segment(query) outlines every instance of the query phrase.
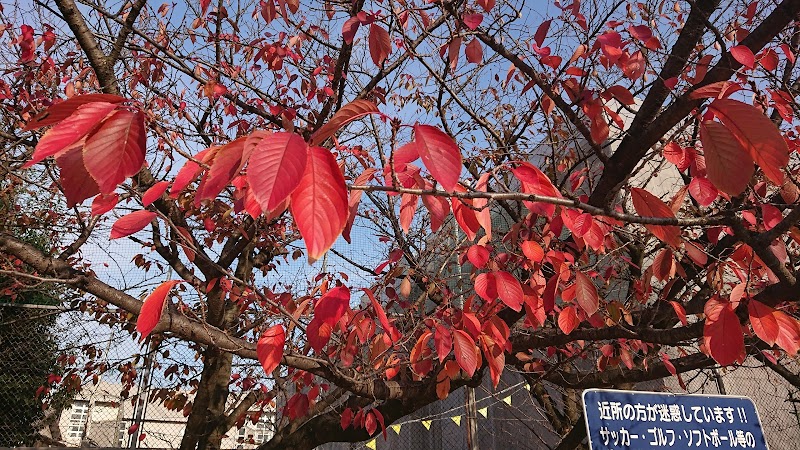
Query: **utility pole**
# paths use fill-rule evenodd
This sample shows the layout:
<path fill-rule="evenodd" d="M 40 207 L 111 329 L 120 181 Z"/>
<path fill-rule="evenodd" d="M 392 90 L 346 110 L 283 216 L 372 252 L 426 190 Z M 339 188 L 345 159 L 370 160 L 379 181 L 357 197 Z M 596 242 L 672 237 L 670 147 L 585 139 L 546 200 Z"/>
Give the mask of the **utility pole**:
<path fill-rule="evenodd" d="M 467 450 L 479 450 L 477 432 L 477 411 L 474 388 L 467 386 L 465 388 L 465 398 L 467 441 Z"/>

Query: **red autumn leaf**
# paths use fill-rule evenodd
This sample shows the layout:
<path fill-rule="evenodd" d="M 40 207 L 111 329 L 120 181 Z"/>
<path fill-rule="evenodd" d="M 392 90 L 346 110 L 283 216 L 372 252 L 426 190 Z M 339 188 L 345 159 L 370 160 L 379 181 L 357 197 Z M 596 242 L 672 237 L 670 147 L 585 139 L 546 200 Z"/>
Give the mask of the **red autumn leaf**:
<path fill-rule="evenodd" d="M 349 427 L 352 421 L 353 417 L 353 412 L 351 408 L 346 408 L 342 413 L 340 421 L 340 425 L 343 430 L 344 430 Z"/>
<path fill-rule="evenodd" d="M 169 185 L 168 181 L 161 181 L 156 183 L 152 186 L 143 194 L 142 199 L 142 203 L 145 207 L 151 204 L 156 200 L 161 197 L 166 190 Z"/>
<path fill-rule="evenodd" d="M 480 359 L 480 353 L 472 337 L 462 330 L 453 330 L 453 339 L 455 359 L 459 366 L 469 377 L 473 376 L 479 365 Z"/>
<path fill-rule="evenodd" d="M 365 414 L 365 428 L 369 436 L 373 435 L 377 429 L 377 422 L 374 414 L 371 410 Z"/>
<path fill-rule="evenodd" d="M 561 331 L 565 334 L 570 334 L 580 324 L 580 320 L 577 315 L 577 309 L 573 306 L 567 306 L 563 309 L 562 309 L 558 316 L 558 325 Z"/>
<path fill-rule="evenodd" d="M 781 185 L 784 179 L 781 168 L 787 166 L 789 159 L 788 146 L 776 125 L 765 115 L 753 106 L 735 100 L 725 99 L 717 99 L 709 105 L 709 109 L 718 117 L 744 148 L 748 151 L 750 156 L 761 168 L 766 176 L 777 185 Z"/>
<path fill-rule="evenodd" d="M 496 271 L 491 273 L 491 276 L 494 280 L 494 285 L 497 295 L 504 304 L 513 310 L 519 312 L 522 308 L 524 298 L 522 288 L 518 280 L 512 275 L 505 271 Z"/>
<path fill-rule="evenodd" d="M 475 291 L 481 298 L 487 302 L 492 302 L 498 298 L 498 292 L 497 292 L 495 279 L 488 273 L 481 273 L 476 276 L 474 283 L 474 287 Z"/>
<path fill-rule="evenodd" d="M 350 292 L 348 288 L 344 286 L 338 286 L 329 290 L 315 303 L 314 312 L 314 318 L 330 325 L 335 325 L 348 309 L 350 298 Z"/>
<path fill-rule="evenodd" d="M 479 5 L 483 8 L 485 12 L 490 12 L 493 7 L 495 6 L 496 0 L 477 0 L 478 5 Z"/>
<path fill-rule="evenodd" d="M 552 20 L 546 20 L 540 24 L 536 31 L 534 35 L 534 43 L 539 47 L 543 46 L 543 42 L 546 37 L 550 27 Z"/>
<path fill-rule="evenodd" d="M 708 178 L 717 188 L 726 193 L 733 196 L 741 194 L 747 187 L 754 173 L 753 161 L 746 149 L 742 147 L 730 131 L 720 123 L 712 121 L 703 121 L 700 126 L 700 137 L 703 147 Z"/>
<path fill-rule="evenodd" d="M 416 211 L 419 200 L 418 195 L 405 193 L 401 195 L 401 201 L 399 223 L 404 232 L 408 233 Z"/>
<path fill-rule="evenodd" d="M 473 31 L 479 27 L 483 19 L 483 15 L 478 13 L 471 14 L 464 14 L 462 17 L 462 21 L 466 27 Z"/>
<path fill-rule="evenodd" d="M 634 98 L 629 89 L 619 85 L 615 85 L 608 88 L 605 92 L 605 94 L 609 95 L 616 99 L 620 103 L 624 105 L 631 105 L 635 104 Z"/>
<path fill-rule="evenodd" d="M 243 151 L 247 137 L 241 137 L 221 147 L 215 154 L 209 170 L 198 187 L 195 197 L 195 204 L 199 205 L 200 200 L 213 199 L 230 183 L 239 171 L 242 164 Z"/>
<path fill-rule="evenodd" d="M 774 309 L 760 302 L 751 299 L 748 304 L 748 309 L 750 322 L 756 335 L 762 340 L 770 346 L 774 345 L 780 333 L 778 321 L 774 313 Z"/>
<path fill-rule="evenodd" d="M 155 212 L 144 210 L 140 210 L 126 215 L 118 219 L 111 228 L 110 239 L 117 239 L 131 235 L 141 230 L 158 216 Z"/>
<path fill-rule="evenodd" d="M 247 171 L 248 184 L 254 195 L 264 211 L 270 211 L 274 209 L 297 189 L 303 178 L 308 162 L 309 151 L 306 142 L 298 134 L 283 132 L 269 134 L 260 140 L 250 156 Z"/>
<path fill-rule="evenodd" d="M 114 104 L 105 102 L 93 102 L 81 105 L 73 114 L 61 121 L 51 129 L 46 132 L 38 142 L 31 158 L 23 167 L 29 167 L 48 157 L 56 154 L 76 143 L 89 133 L 107 116 L 118 106 Z"/>
<path fill-rule="evenodd" d="M 256 351 L 258 359 L 266 374 L 271 374 L 279 364 L 283 354 L 285 339 L 285 330 L 281 324 L 276 324 L 262 333 L 257 343 Z"/>
<path fill-rule="evenodd" d="M 110 116 L 88 137 L 83 151 L 85 164 L 88 172 L 97 183 L 101 193 L 108 194 L 114 191 L 125 179 L 134 175 L 141 169 L 144 163 L 146 148 L 146 133 L 143 113 L 124 110 L 118 110 Z"/>
<path fill-rule="evenodd" d="M 462 161 L 460 151 L 456 143 L 451 137 L 435 127 L 427 125 L 416 124 L 414 128 L 416 147 L 425 166 L 436 181 L 440 183 L 445 190 L 453 191 L 457 185 L 461 170 Z"/>
<path fill-rule="evenodd" d="M 476 38 L 470 41 L 465 47 L 465 55 L 469 63 L 478 64 L 482 63 L 483 59 L 483 49 L 480 40 Z"/>
<path fill-rule="evenodd" d="M 686 170 L 690 166 L 691 162 L 690 156 L 686 150 L 672 140 L 669 143 L 665 145 L 662 152 L 665 159 L 670 162 L 676 165 L 680 171 Z"/>
<path fill-rule="evenodd" d="M 432 368 L 431 351 L 428 344 L 433 335 L 430 331 L 427 331 L 422 334 L 412 349 L 409 356 L 411 367 L 415 374 L 423 378 Z"/>
<path fill-rule="evenodd" d="M 400 333 L 395 326 L 390 323 L 382 306 L 377 300 L 371 290 L 364 288 L 363 290 L 367 295 L 375 311 L 381 325 L 385 333 L 389 336 L 392 343 L 397 343 L 401 337 Z"/>
<path fill-rule="evenodd" d="M 176 198 L 180 192 L 188 186 L 197 176 L 201 169 L 200 165 L 197 161 L 203 161 L 214 149 L 210 148 L 201 151 L 194 155 L 193 160 L 187 161 L 179 171 L 174 180 L 170 192 L 170 196 Z"/>
<path fill-rule="evenodd" d="M 66 119 L 74 113 L 80 106 L 90 103 L 98 103 L 117 104 L 126 101 L 126 99 L 117 95 L 107 94 L 88 94 L 74 96 L 64 101 L 52 105 L 29 121 L 23 129 L 23 131 L 27 131 L 58 123 Z"/>
<path fill-rule="evenodd" d="M 676 301 L 669 301 L 675 311 L 676 315 L 683 326 L 687 326 L 688 322 L 686 314 L 685 309 L 681 304 Z"/>
<path fill-rule="evenodd" d="M 381 66 L 386 59 L 390 55 L 392 50 L 391 45 L 391 39 L 389 33 L 382 27 L 375 23 L 370 24 L 369 37 L 369 49 L 372 60 L 376 66 Z"/>
<path fill-rule="evenodd" d="M 644 217 L 669 218 L 676 218 L 671 209 L 662 201 L 657 197 L 643 189 L 637 188 L 631 188 L 631 195 L 634 206 L 638 214 Z M 645 227 L 660 240 L 676 248 L 680 246 L 681 239 L 680 236 L 681 232 L 679 227 L 674 226 L 656 225 L 646 224 Z"/>
<path fill-rule="evenodd" d="M 578 304 L 588 316 L 592 316 L 599 308 L 599 296 L 596 287 L 589 277 L 580 271 L 576 271 L 575 275 L 576 279 L 576 297 Z"/>
<path fill-rule="evenodd" d="M 423 203 L 430 213 L 430 222 L 431 231 L 433 232 L 437 231 L 444 221 L 450 211 L 450 204 L 446 198 L 435 196 L 424 195 L 422 198 Z"/>
<path fill-rule="evenodd" d="M 488 250 L 485 246 L 476 244 L 471 246 L 467 251 L 467 257 L 471 264 L 477 268 L 480 269 L 484 268 L 489 260 L 490 254 Z"/>
<path fill-rule="evenodd" d="M 440 362 L 444 362 L 444 359 L 448 356 L 453 345 L 453 340 L 452 335 L 446 327 L 437 323 L 435 327 L 434 345 L 435 345 L 437 355 Z"/>
<path fill-rule="evenodd" d="M 91 215 L 96 216 L 104 214 L 114 208 L 118 202 L 119 198 L 118 194 L 114 193 L 113 194 L 105 196 L 101 194 L 98 195 L 93 199 L 91 209 Z"/>
<path fill-rule="evenodd" d="M 356 33 L 361 23 L 358 17 L 350 17 L 343 25 L 342 34 L 344 42 L 347 44 L 352 44 Z"/>
<path fill-rule="evenodd" d="M 651 267 L 652 267 L 653 276 L 660 281 L 667 281 L 675 275 L 676 270 L 676 266 L 672 251 L 668 246 L 659 252 L 654 259 Z"/>
<path fill-rule="evenodd" d="M 481 226 L 474 208 L 473 201 L 468 199 L 460 199 L 456 197 L 451 197 L 452 210 L 455 218 L 459 226 L 464 232 L 469 240 L 474 240 Z M 456 192 L 462 192 L 466 190 L 463 187 L 456 185 Z"/>
<path fill-rule="evenodd" d="M 730 53 L 733 58 L 744 66 L 751 69 L 755 67 L 755 57 L 753 53 L 750 48 L 744 45 L 737 45 L 729 49 Z"/>
<path fill-rule="evenodd" d="M 774 315 L 778 323 L 779 331 L 778 337 L 776 339 L 776 344 L 787 352 L 788 356 L 795 356 L 800 348 L 800 324 L 796 319 L 781 311 L 775 311 Z"/>
<path fill-rule="evenodd" d="M 561 194 L 554 186 L 549 178 L 535 166 L 527 162 L 519 162 L 512 172 L 522 185 L 522 191 L 526 193 L 542 196 L 560 198 Z M 532 212 L 550 217 L 555 213 L 555 205 L 547 203 L 525 201 L 524 204 Z"/>
<path fill-rule="evenodd" d="M 697 177 L 693 177 L 691 182 L 690 182 L 688 190 L 692 197 L 702 206 L 706 207 L 710 205 L 715 201 L 719 194 L 716 187 L 707 178 Z"/>
<path fill-rule="evenodd" d="M 62 153 L 56 157 L 56 163 L 60 170 L 59 174 L 60 180 L 60 184 L 64 192 L 67 202 L 67 207 L 71 207 L 81 203 L 88 198 L 92 197 L 99 193 L 99 187 L 89 175 L 85 167 L 82 150 L 81 146 L 77 146 Z"/>
<path fill-rule="evenodd" d="M 541 246 L 537 243 L 533 241 L 525 241 L 520 245 L 524 255 L 529 260 L 533 262 L 541 262 L 544 257 L 544 251 Z"/>
<path fill-rule="evenodd" d="M 369 100 L 359 99 L 345 105 L 334 114 L 329 121 L 318 129 L 312 136 L 310 143 L 313 145 L 320 145 L 327 139 L 341 129 L 344 125 L 370 114 L 379 114 L 379 111 L 375 103 Z"/>
<path fill-rule="evenodd" d="M 738 318 L 730 303 L 712 298 L 707 303 L 705 307 L 706 321 L 704 327 L 704 344 L 711 357 L 722 366 L 727 366 L 744 360 L 745 351 L 743 331 Z"/>
<path fill-rule="evenodd" d="M 343 230 L 348 218 L 348 205 L 347 190 L 344 179 L 335 158 L 331 152 L 321 147 L 310 147 L 306 169 L 297 188 L 291 195 L 291 212 L 306 246 L 310 263 L 316 261 L 331 247 Z"/>
<path fill-rule="evenodd" d="M 167 296 L 171 290 L 176 284 L 181 283 L 181 280 L 171 280 L 162 283 L 145 299 L 142 306 L 137 319 L 136 326 L 137 331 L 141 334 L 141 340 L 144 340 L 152 331 L 158 323 L 162 314 Z"/>

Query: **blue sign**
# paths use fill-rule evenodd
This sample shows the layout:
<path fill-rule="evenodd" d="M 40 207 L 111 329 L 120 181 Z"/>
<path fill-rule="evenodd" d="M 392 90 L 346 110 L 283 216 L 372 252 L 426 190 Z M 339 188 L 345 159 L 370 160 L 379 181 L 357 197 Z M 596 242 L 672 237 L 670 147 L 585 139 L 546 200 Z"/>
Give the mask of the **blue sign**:
<path fill-rule="evenodd" d="M 731 396 L 685 395 L 661 393 L 591 389 L 583 392 L 584 411 L 591 450 L 614 450 L 675 449 L 688 450 L 697 448 L 706 449 L 768 450 L 766 442 L 755 406 L 750 398 Z"/>

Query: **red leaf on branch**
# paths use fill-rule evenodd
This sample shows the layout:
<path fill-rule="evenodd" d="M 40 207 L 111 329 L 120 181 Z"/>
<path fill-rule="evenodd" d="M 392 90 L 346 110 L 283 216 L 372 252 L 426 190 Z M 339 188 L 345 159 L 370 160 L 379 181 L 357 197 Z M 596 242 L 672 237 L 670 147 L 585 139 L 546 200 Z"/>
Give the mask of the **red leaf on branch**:
<path fill-rule="evenodd" d="M 778 337 L 776 339 L 776 344 L 785 350 L 789 356 L 795 356 L 800 348 L 800 325 L 796 319 L 781 311 L 775 311 L 774 315 L 778 323 L 779 331 Z"/>
<path fill-rule="evenodd" d="M 483 59 L 483 49 L 481 43 L 478 39 L 472 39 L 465 47 L 465 55 L 469 63 L 478 64 L 482 63 Z"/>
<path fill-rule="evenodd" d="M 209 170 L 198 187 L 195 197 L 195 204 L 199 205 L 200 200 L 213 199 L 230 183 L 240 170 L 242 163 L 243 152 L 247 138 L 241 137 L 221 147 L 215 154 Z"/>
<path fill-rule="evenodd" d="M 437 323 L 435 327 L 435 331 L 434 342 L 438 358 L 440 362 L 444 362 L 444 359 L 448 356 L 453 345 L 453 339 L 449 329 L 442 325 Z"/>
<path fill-rule="evenodd" d="M 469 377 L 473 376 L 479 365 L 480 359 L 480 353 L 472 337 L 462 330 L 453 330 L 453 341 L 456 361 L 461 368 Z"/>
<path fill-rule="evenodd" d="M 436 181 L 447 191 L 453 191 L 457 185 L 461 170 L 462 162 L 460 150 L 455 142 L 451 137 L 435 127 L 427 125 L 415 124 L 415 140 L 420 157 L 428 170 Z"/>
<path fill-rule="evenodd" d="M 744 45 L 737 45 L 729 49 L 730 53 L 733 58 L 744 66 L 751 69 L 755 67 L 755 57 L 753 53 L 750 48 Z"/>
<path fill-rule="evenodd" d="M 774 314 L 774 309 L 760 302 L 751 299 L 748 304 L 748 311 L 751 324 L 756 335 L 763 341 L 771 346 L 774 345 L 780 333 L 778 321 Z"/>
<path fill-rule="evenodd" d="M 258 202 L 264 211 L 270 211 L 274 209 L 297 189 L 303 178 L 308 162 L 309 151 L 306 142 L 298 134 L 283 132 L 269 134 L 260 140 L 250 156 L 247 171 L 248 184 Z M 242 149 L 239 149 L 239 157 Z"/>
<path fill-rule="evenodd" d="M 713 298 L 707 301 L 705 308 L 706 320 L 704 327 L 704 344 L 711 357 L 721 365 L 725 366 L 744 361 L 745 351 L 743 331 L 738 318 L 729 302 Z"/>
<path fill-rule="evenodd" d="M 80 105 L 74 113 L 60 122 L 44 134 L 38 142 L 31 158 L 22 168 L 30 167 L 48 157 L 56 154 L 76 143 L 97 127 L 99 123 L 117 107 L 115 104 L 104 102 L 93 102 Z"/>
<path fill-rule="evenodd" d="M 144 121 L 144 115 L 140 112 L 133 112 L 125 110 L 117 110 L 102 123 L 93 133 L 88 136 L 83 152 L 86 169 L 99 186 L 101 194 L 110 194 L 127 178 L 136 174 L 144 164 L 146 148 L 146 133 Z"/>
<path fill-rule="evenodd" d="M 470 263 L 477 268 L 480 269 L 484 268 L 489 260 L 490 254 L 486 247 L 482 245 L 477 244 L 469 247 L 467 251 L 467 257 Z"/>
<path fill-rule="evenodd" d="M 309 260 L 312 263 L 321 257 L 334 243 L 345 227 L 348 217 L 348 205 L 347 190 L 344 179 L 335 158 L 331 152 L 321 147 L 310 147 L 306 169 L 297 188 L 291 195 L 291 212 L 306 246 Z"/>
<path fill-rule="evenodd" d="M 703 121 L 700 126 L 700 137 L 703 147 L 708 178 L 717 188 L 732 196 L 740 195 L 750 182 L 754 172 L 753 160 L 748 153 L 725 126 L 717 122 L 711 121 Z"/>
<path fill-rule="evenodd" d="M 34 117 L 22 130 L 27 131 L 58 123 L 68 118 L 81 106 L 90 103 L 98 103 L 117 104 L 126 101 L 126 99 L 117 95 L 107 94 L 88 94 L 74 96 L 66 100 L 51 106 Z"/>
<path fill-rule="evenodd" d="M 171 280 L 162 283 L 145 299 L 142 306 L 137 319 L 136 326 L 137 331 L 141 334 L 140 340 L 144 340 L 152 331 L 158 323 L 162 314 L 167 296 L 171 290 L 176 284 L 181 283 L 181 280 Z"/>
<path fill-rule="evenodd" d="M 546 20 L 539 25 L 534 35 L 534 42 L 538 47 L 542 46 L 545 39 L 549 30 L 552 20 Z"/>
<path fill-rule="evenodd" d="M 318 129 L 312 136 L 310 143 L 313 145 L 320 145 L 327 139 L 341 129 L 344 125 L 370 114 L 379 114 L 380 112 L 374 102 L 363 99 L 358 99 L 345 105 L 334 114 L 329 121 Z"/>
<path fill-rule="evenodd" d="M 748 152 L 750 156 L 761 168 L 766 176 L 774 183 L 780 186 L 783 182 L 784 177 L 781 168 L 786 166 L 789 160 L 788 146 L 780 131 L 772 121 L 760 111 L 753 106 L 735 100 L 725 99 L 717 99 L 709 105 L 709 109 L 722 121 L 725 126 Z"/>
<path fill-rule="evenodd" d="M 156 200 L 161 197 L 166 190 L 169 185 L 168 181 L 161 181 L 156 183 L 152 186 L 143 194 L 142 199 L 142 203 L 145 207 L 151 204 Z"/>
<path fill-rule="evenodd" d="M 281 324 L 276 324 L 263 332 L 257 343 L 256 351 L 259 362 L 267 375 L 271 374 L 279 364 L 282 357 L 285 341 L 285 330 Z"/>
<path fill-rule="evenodd" d="M 468 28 L 473 31 L 479 27 L 483 20 L 483 15 L 478 13 L 471 14 L 465 14 L 461 17 L 464 24 Z"/>
<path fill-rule="evenodd" d="M 577 315 L 577 309 L 573 306 L 567 306 L 563 309 L 562 309 L 558 316 L 558 325 L 561 331 L 567 335 L 574 331 L 580 323 L 580 320 Z"/>
<path fill-rule="evenodd" d="M 529 260 L 533 262 L 541 262 L 544 258 L 544 251 L 541 246 L 537 243 L 533 241 L 525 241 L 520 245 L 524 255 Z"/>
<path fill-rule="evenodd" d="M 694 199 L 702 206 L 706 207 L 710 205 L 715 201 L 719 194 L 716 187 L 707 178 L 697 177 L 693 177 L 689 185 L 689 192 Z"/>
<path fill-rule="evenodd" d="M 524 297 L 522 288 L 518 280 L 512 275 L 505 271 L 496 271 L 491 273 L 494 283 L 497 295 L 504 304 L 513 310 L 519 312 L 522 308 Z"/>
<path fill-rule="evenodd" d="M 213 152 L 214 148 L 210 148 L 201 151 L 194 155 L 193 160 L 187 161 L 177 174 L 170 189 L 170 197 L 177 198 L 178 194 L 190 184 L 197 176 L 201 169 L 200 164 L 194 160 L 200 161 L 202 161 Z"/>
<path fill-rule="evenodd" d="M 117 239 L 131 235 L 141 230 L 158 216 L 155 212 L 144 210 L 140 210 L 126 215 L 118 219 L 111 228 L 110 239 Z"/>
<path fill-rule="evenodd" d="M 576 271 L 575 275 L 576 279 L 576 297 L 578 304 L 588 316 L 592 316 L 599 308 L 599 296 L 596 287 L 589 277 L 580 271 Z"/>
<path fill-rule="evenodd" d="M 639 215 L 646 217 L 669 218 L 676 218 L 671 209 L 662 201 L 657 197 L 643 189 L 637 188 L 631 188 L 631 195 L 634 207 Z M 681 230 L 676 226 L 654 225 L 646 224 L 645 227 L 660 240 L 676 248 L 680 246 L 681 237 L 680 239 Z"/>
<path fill-rule="evenodd" d="M 62 153 L 56 157 L 56 163 L 60 170 L 59 174 L 61 186 L 64 192 L 67 202 L 67 207 L 71 207 L 81 203 L 88 198 L 95 196 L 99 193 L 99 188 L 87 171 L 84 163 L 82 149 L 79 145 Z"/>
<path fill-rule="evenodd" d="M 375 65 L 380 67 L 392 52 L 391 39 L 389 33 L 382 27 L 375 23 L 370 24 L 369 41 L 369 49 L 371 57 Z"/>
<path fill-rule="evenodd" d="M 390 323 L 382 306 L 377 300 L 371 290 L 364 288 L 363 290 L 367 295 L 375 311 L 381 325 L 385 333 L 387 333 L 392 343 L 397 343 L 401 337 L 400 333 L 395 326 Z"/>
<path fill-rule="evenodd" d="M 422 334 L 412 349 L 409 357 L 412 369 L 416 375 L 423 377 L 429 373 L 432 368 L 432 361 L 431 357 L 432 353 L 428 345 L 429 342 L 433 335 L 430 331 L 427 331 Z"/>

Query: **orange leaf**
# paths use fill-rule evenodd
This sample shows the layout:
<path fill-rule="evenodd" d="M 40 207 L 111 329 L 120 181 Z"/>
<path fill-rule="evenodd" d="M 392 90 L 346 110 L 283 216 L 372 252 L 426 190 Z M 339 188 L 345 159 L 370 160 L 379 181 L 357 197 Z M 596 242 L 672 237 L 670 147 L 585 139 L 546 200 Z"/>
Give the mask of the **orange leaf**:
<path fill-rule="evenodd" d="M 145 299 L 138 316 L 136 327 L 137 331 L 141 334 L 141 340 L 144 340 L 152 331 L 158 323 L 162 314 L 166 297 L 174 286 L 182 281 L 178 280 L 171 280 L 162 283 Z"/>
<path fill-rule="evenodd" d="M 774 314 L 774 309 L 760 302 L 751 299 L 748 304 L 748 310 L 751 324 L 756 335 L 763 341 L 771 346 L 774 345 L 780 333 L 777 319 Z"/>
<path fill-rule="evenodd" d="M 577 315 L 577 309 L 573 306 L 568 306 L 561 310 L 558 316 L 558 325 L 562 332 L 568 335 L 579 325 L 580 321 Z"/>
<path fill-rule="evenodd" d="M 738 318 L 730 303 L 713 298 L 707 302 L 705 307 L 706 321 L 704 327 L 704 344 L 711 357 L 721 365 L 726 366 L 744 360 L 745 351 L 743 331 Z"/>

